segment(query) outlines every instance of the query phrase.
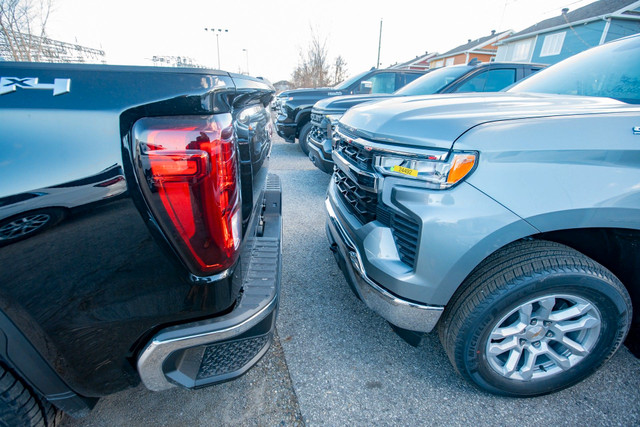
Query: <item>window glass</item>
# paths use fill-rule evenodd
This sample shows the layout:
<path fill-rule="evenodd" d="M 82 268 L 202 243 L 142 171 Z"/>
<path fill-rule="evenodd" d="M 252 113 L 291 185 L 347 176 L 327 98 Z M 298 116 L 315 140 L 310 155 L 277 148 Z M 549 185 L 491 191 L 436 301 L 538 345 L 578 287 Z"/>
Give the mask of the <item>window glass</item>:
<path fill-rule="evenodd" d="M 534 40 L 532 39 L 527 39 L 512 44 L 512 48 L 513 50 L 511 60 L 514 61 L 527 61 L 529 60 Z"/>
<path fill-rule="evenodd" d="M 345 90 L 351 85 L 355 82 L 359 80 L 367 74 L 370 72 L 366 71 L 356 75 L 356 76 L 350 78 L 334 86 L 333 89 L 338 90 Z"/>
<path fill-rule="evenodd" d="M 516 75 L 516 70 L 512 69 L 493 69 L 481 73 L 474 76 L 454 91 L 457 92 L 486 92 L 499 91 L 514 83 Z"/>
<path fill-rule="evenodd" d="M 516 69 L 495 69 L 488 72 L 485 84 L 484 91 L 487 92 L 499 91 L 514 83 L 516 79 Z"/>
<path fill-rule="evenodd" d="M 395 92 L 396 95 L 403 95 L 407 96 L 418 95 L 427 95 L 437 93 L 469 71 L 473 69 L 473 67 L 465 66 L 453 66 L 438 69 L 430 72 Z"/>
<path fill-rule="evenodd" d="M 545 36 L 541 50 L 540 57 L 557 55 L 561 52 L 566 32 L 557 33 Z"/>
<path fill-rule="evenodd" d="M 391 93 L 395 91 L 395 73 L 379 73 L 366 79 L 372 83 L 371 93 Z"/>
<path fill-rule="evenodd" d="M 455 58 L 453 57 L 449 58 L 447 58 L 445 62 L 445 66 L 450 66 L 454 65 L 454 62 Z"/>
<path fill-rule="evenodd" d="M 402 77 L 402 86 L 412 82 L 418 78 L 422 76 L 422 74 L 412 73 L 408 73 L 410 74 L 404 74 Z"/>
<path fill-rule="evenodd" d="M 589 96 L 608 97 L 631 103 L 640 103 L 640 37 L 633 37 L 597 47 L 573 56 L 535 74 L 510 88 L 508 92 L 526 92 Z"/>

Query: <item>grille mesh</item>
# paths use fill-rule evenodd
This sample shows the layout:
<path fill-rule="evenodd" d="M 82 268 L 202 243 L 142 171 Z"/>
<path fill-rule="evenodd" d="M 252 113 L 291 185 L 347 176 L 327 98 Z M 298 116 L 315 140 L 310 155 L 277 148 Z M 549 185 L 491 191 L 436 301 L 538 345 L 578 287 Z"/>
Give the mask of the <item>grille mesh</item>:
<path fill-rule="evenodd" d="M 269 339 L 269 334 L 261 336 L 242 340 L 211 345 L 206 348 L 198 374 L 196 379 L 203 379 L 235 372 L 247 365 L 268 343 Z"/>
<path fill-rule="evenodd" d="M 363 189 L 342 171 L 339 168 L 334 174 L 334 180 L 342 200 L 349 208 L 350 212 L 354 214 L 363 224 L 365 224 L 376 219 L 377 198 L 377 194 Z"/>

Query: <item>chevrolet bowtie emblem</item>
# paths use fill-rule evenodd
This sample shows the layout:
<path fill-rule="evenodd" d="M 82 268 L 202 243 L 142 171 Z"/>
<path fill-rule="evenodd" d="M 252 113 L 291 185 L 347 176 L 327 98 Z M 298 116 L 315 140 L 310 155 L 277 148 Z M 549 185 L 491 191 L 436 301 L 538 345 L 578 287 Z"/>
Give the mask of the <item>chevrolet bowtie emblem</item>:
<path fill-rule="evenodd" d="M 71 79 L 54 79 L 54 83 L 39 83 L 38 78 L 27 78 L 5 77 L 0 77 L 0 95 L 4 95 L 9 93 L 16 92 L 17 88 L 28 89 L 53 90 L 53 96 L 65 94 L 70 92 L 70 87 Z"/>

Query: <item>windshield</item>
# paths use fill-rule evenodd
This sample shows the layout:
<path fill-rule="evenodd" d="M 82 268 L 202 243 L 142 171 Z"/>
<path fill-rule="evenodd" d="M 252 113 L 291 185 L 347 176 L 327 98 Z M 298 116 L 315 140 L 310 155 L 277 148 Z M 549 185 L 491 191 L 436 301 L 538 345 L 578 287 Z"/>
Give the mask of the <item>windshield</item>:
<path fill-rule="evenodd" d="M 343 90 L 347 89 L 350 85 L 357 81 L 367 74 L 370 71 L 365 71 L 338 84 L 333 87 L 333 89 L 338 90 Z"/>
<path fill-rule="evenodd" d="M 452 67 L 445 67 L 430 72 L 405 86 L 394 93 L 394 95 L 412 96 L 413 95 L 427 95 L 437 93 L 445 87 L 473 68 L 468 66 L 454 66 Z"/>
<path fill-rule="evenodd" d="M 607 97 L 634 104 L 640 103 L 640 37 L 635 37 L 628 39 L 611 43 L 578 54 L 538 73 L 510 88 L 508 92 L 525 92 L 602 97 Z"/>

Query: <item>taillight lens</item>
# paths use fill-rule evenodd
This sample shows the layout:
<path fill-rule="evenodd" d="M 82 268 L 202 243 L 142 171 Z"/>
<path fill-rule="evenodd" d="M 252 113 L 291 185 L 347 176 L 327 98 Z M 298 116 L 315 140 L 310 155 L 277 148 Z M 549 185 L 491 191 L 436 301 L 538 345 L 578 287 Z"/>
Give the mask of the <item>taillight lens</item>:
<path fill-rule="evenodd" d="M 212 116 L 190 116 L 145 118 L 136 122 L 133 129 L 137 173 L 142 183 L 142 191 L 157 221 L 191 271 L 197 275 L 216 273 L 232 266 L 238 258 L 241 235 L 241 208 L 237 154 L 230 113 Z"/>

